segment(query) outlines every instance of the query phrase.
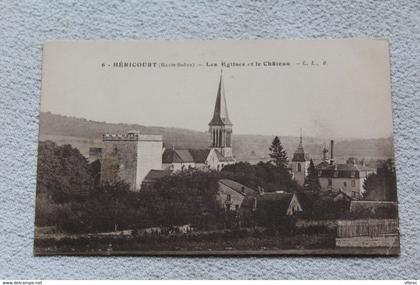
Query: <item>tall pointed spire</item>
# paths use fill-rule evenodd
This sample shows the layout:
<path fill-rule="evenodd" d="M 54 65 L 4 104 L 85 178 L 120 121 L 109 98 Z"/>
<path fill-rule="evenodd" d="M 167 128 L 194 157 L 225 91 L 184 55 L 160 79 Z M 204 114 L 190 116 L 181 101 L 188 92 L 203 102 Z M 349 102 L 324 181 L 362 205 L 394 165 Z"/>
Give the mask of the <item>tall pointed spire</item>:
<path fill-rule="evenodd" d="M 300 138 L 298 147 L 297 152 L 302 152 L 302 153 L 304 152 L 303 145 L 302 132 L 302 128 L 300 128 Z"/>
<path fill-rule="evenodd" d="M 223 73 L 221 69 L 220 79 L 218 89 L 214 111 L 213 117 L 209 124 L 210 125 L 230 125 L 232 124 L 229 118 L 225 95 L 225 91 L 223 81 Z"/>
<path fill-rule="evenodd" d="M 300 128 L 300 145 L 302 145 L 302 128 Z"/>

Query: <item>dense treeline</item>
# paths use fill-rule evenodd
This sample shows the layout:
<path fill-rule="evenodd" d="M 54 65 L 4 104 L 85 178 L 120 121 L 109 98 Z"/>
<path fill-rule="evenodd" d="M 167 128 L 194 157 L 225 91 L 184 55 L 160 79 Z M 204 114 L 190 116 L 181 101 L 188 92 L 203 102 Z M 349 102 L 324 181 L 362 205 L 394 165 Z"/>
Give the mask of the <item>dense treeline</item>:
<path fill-rule="evenodd" d="M 209 229 L 216 227 L 217 221 L 220 217 L 221 210 L 216 202 L 217 184 L 218 177 L 216 173 L 189 172 L 163 178 L 151 189 L 134 192 L 130 191 L 128 185 L 124 183 L 94 185 L 92 174 L 85 158 L 75 149 L 68 145 L 58 146 L 51 142 L 40 143 L 39 152 L 39 162 L 37 196 L 36 219 L 37 226 L 55 226 L 60 230 L 68 232 L 102 232 L 127 229 L 193 224 L 198 228 Z"/>
<path fill-rule="evenodd" d="M 39 149 L 36 208 L 36 225 L 41 227 L 52 226 L 59 231 L 74 233 L 106 232 L 129 229 L 138 229 L 154 227 L 169 228 L 173 226 L 190 224 L 197 230 L 214 230 L 224 228 L 234 228 L 239 225 L 237 213 L 226 213 L 217 201 L 218 179 L 229 178 L 254 189 L 264 189 L 267 193 L 280 190 L 298 193 L 313 192 L 311 201 L 305 203 L 303 217 L 315 219 L 325 219 L 344 218 L 349 202 L 336 200 L 330 195 L 326 195 L 320 192 L 318 178 L 312 174 L 314 166 L 312 161 L 304 187 L 299 186 L 292 178 L 287 167 L 287 156 L 277 136 L 270 147 L 271 160 L 254 165 L 244 162 L 226 166 L 221 172 L 203 172 L 191 170 L 162 178 L 152 186 L 137 192 L 130 191 L 128 185 L 122 182 L 111 184 L 95 184 L 95 172 L 77 149 L 68 145 L 58 146 L 52 142 L 40 142 Z M 385 188 L 387 200 L 396 200 L 395 171 L 389 160 L 375 175 L 370 175 L 365 184 L 367 195 L 371 196 Z M 242 224 L 289 230 L 291 226 L 287 217 L 281 217 L 281 213 L 276 213 L 276 209 L 267 209 L 254 215 L 248 215 L 249 221 L 242 221 Z"/>
<path fill-rule="evenodd" d="M 379 166 L 376 173 L 370 174 L 364 182 L 363 187 L 365 191 L 364 196 L 365 200 L 388 201 L 397 201 L 397 188 L 395 167 L 393 161 L 390 159 L 388 159 Z"/>

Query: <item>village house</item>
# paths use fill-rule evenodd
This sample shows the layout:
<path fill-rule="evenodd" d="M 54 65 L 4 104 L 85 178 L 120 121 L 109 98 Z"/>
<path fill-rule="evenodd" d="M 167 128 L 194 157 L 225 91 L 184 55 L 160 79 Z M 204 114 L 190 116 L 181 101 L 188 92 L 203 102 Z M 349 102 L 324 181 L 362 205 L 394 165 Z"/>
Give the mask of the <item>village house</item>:
<path fill-rule="evenodd" d="M 282 216 L 292 216 L 302 212 L 303 208 L 296 193 L 289 193 L 282 191 L 278 191 L 274 192 L 269 192 L 261 193 L 255 197 L 256 202 L 255 203 L 255 207 L 256 211 L 272 211 L 274 212 L 269 214 L 272 214 Z"/>
<path fill-rule="evenodd" d="M 218 188 L 217 199 L 222 207 L 227 211 L 232 210 L 238 210 L 241 208 L 242 204 L 246 197 L 254 197 L 257 195 L 257 191 L 254 190 L 239 183 L 229 179 L 222 179 L 218 181 Z"/>

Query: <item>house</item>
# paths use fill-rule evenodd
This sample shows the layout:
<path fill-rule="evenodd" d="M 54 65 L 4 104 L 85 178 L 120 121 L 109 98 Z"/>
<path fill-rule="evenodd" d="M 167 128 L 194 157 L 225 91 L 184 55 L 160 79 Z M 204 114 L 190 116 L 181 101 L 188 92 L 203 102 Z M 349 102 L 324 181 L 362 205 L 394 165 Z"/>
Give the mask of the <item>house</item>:
<path fill-rule="evenodd" d="M 342 192 L 354 199 L 360 199 L 364 193 L 363 184 L 369 174 L 371 174 L 376 171 L 363 165 L 359 165 L 355 163 L 339 164 L 335 163 L 333 151 L 334 141 L 330 140 L 330 160 L 328 164 L 325 149 L 324 152 L 324 160 L 316 166 L 316 173 L 319 178 L 319 181 L 321 186 L 321 190 L 325 191 Z"/>
<path fill-rule="evenodd" d="M 148 187 L 152 186 L 160 179 L 167 176 L 171 175 L 172 172 L 169 170 L 157 170 L 153 169 L 149 171 L 149 172 L 145 177 L 143 180 L 142 185 L 142 189 L 146 189 Z"/>
<path fill-rule="evenodd" d="M 316 170 L 322 190 L 324 191 L 343 192 L 354 199 L 358 199 L 362 197 L 363 193 L 364 193 L 363 184 L 369 174 L 374 173 L 374 169 L 369 168 L 362 165 L 350 164 L 332 164 L 326 165 L 324 162 L 316 166 Z"/>
<path fill-rule="evenodd" d="M 322 191 L 342 192 L 354 199 L 360 199 L 364 193 L 363 184 L 369 174 L 375 173 L 374 169 L 354 163 L 340 164 L 335 162 L 334 155 L 334 141 L 330 140 L 330 159 L 327 158 L 328 149 L 324 147 L 323 151 L 323 160 L 315 166 L 316 174 L 318 176 Z M 306 177 L 308 174 L 308 170 L 310 163 L 310 155 L 304 151 L 302 139 L 302 135 L 301 135 L 298 147 L 294 154 L 290 165 L 293 178 L 299 185 L 303 185 Z"/>
<path fill-rule="evenodd" d="M 218 181 L 218 187 L 217 200 L 220 204 L 225 210 L 234 210 L 238 211 L 241 208 L 245 198 L 255 197 L 258 192 L 246 186 L 232 180 L 228 179 L 222 179 Z"/>
<path fill-rule="evenodd" d="M 262 193 L 255 197 L 256 201 L 256 212 L 269 212 L 268 215 L 289 216 L 294 215 L 303 211 L 303 208 L 297 194 L 293 193 L 289 193 L 282 191 L 275 192 L 268 192 Z"/>
<path fill-rule="evenodd" d="M 313 219 L 331 219 L 341 217 L 346 217 L 349 212 L 350 204 L 353 199 L 343 192 L 319 191 L 302 191 L 295 194 L 297 196 L 303 211 L 301 212 L 300 217 L 304 218 Z"/>

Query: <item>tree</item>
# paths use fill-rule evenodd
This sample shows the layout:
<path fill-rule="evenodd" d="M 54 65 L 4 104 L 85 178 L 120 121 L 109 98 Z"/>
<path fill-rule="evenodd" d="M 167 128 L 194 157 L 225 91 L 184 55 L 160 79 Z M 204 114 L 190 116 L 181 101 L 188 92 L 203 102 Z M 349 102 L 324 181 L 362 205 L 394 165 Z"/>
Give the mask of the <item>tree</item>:
<path fill-rule="evenodd" d="M 286 151 L 284 149 L 278 136 L 276 136 L 273 140 L 272 144 L 269 148 L 270 152 L 269 157 L 270 155 L 271 160 L 277 167 L 286 169 L 288 165 L 288 160 Z"/>
<path fill-rule="evenodd" d="M 312 159 L 311 158 L 310 163 L 308 170 L 308 174 L 305 178 L 304 185 L 304 190 L 311 191 L 320 191 L 321 187 L 320 184 L 316 171 L 314 164 Z"/>
<path fill-rule="evenodd" d="M 364 182 L 363 185 L 365 192 L 363 196 L 365 200 L 390 201 L 397 201 L 396 183 L 396 179 L 395 168 L 392 160 L 388 158 L 388 160 L 384 162 L 382 166 L 377 168 L 377 174 L 373 173 L 369 175 Z"/>
<path fill-rule="evenodd" d="M 85 196 L 92 190 L 94 182 L 90 170 L 88 162 L 78 150 L 68 145 L 59 146 L 50 140 L 39 144 L 38 159 L 37 186 L 37 194 L 45 194 L 58 203 L 69 202 L 73 199 Z"/>

